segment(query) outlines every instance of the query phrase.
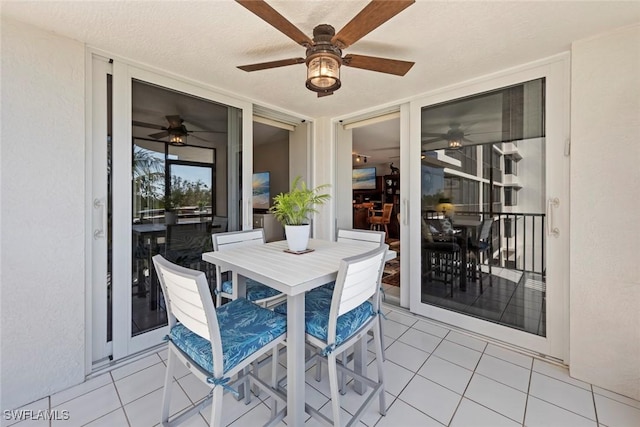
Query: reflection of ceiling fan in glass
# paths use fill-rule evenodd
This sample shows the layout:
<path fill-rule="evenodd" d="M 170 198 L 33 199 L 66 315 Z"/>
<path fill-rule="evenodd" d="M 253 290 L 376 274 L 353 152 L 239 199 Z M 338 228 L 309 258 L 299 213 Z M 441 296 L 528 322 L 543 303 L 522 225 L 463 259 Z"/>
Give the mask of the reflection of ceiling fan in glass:
<path fill-rule="evenodd" d="M 441 141 L 447 141 L 449 149 L 460 149 L 464 142 L 474 144 L 475 142 L 465 137 L 471 134 L 460 128 L 460 123 L 451 123 L 449 130 L 445 133 L 436 133 L 422 132 L 422 142 L 424 148 L 430 148 L 428 147 L 424 147 L 426 144 L 430 144 Z M 468 130 L 472 125 L 469 125 L 465 128 Z"/>
<path fill-rule="evenodd" d="M 162 132 L 148 135 L 150 137 L 158 140 L 169 137 L 169 144 L 180 146 L 186 145 L 186 140 L 188 136 L 207 142 L 212 142 L 193 134 L 197 132 L 208 133 L 224 133 L 226 132 L 199 130 L 200 131 L 194 131 L 188 130 L 184 124 L 184 120 L 178 115 L 172 115 L 170 116 L 165 116 L 168 122 L 169 126 L 164 126 L 153 124 L 136 121 L 132 121 L 132 125 L 139 127 L 162 130 Z"/>

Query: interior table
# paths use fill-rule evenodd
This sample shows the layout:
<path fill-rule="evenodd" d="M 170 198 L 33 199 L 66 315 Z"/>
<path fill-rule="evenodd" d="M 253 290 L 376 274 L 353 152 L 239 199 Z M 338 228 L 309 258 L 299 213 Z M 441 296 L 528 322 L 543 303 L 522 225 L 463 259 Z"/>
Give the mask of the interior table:
<path fill-rule="evenodd" d="M 467 283 L 467 274 L 468 252 L 468 245 L 469 231 L 475 232 L 482 222 L 477 219 L 455 218 L 452 223 L 453 228 L 461 230 L 460 249 L 461 254 L 460 271 L 460 279 L 459 283 L 460 291 L 466 291 Z"/>
<path fill-rule="evenodd" d="M 361 244 L 310 239 L 308 247 L 314 251 L 298 255 L 284 252 L 287 247 L 286 241 L 273 242 L 262 245 L 253 245 L 225 251 L 207 252 L 202 255 L 203 260 L 218 265 L 224 269 L 231 270 L 234 282 L 238 288 L 238 295 L 242 296 L 246 295 L 246 278 L 251 278 L 284 293 L 287 297 L 287 424 L 293 426 L 303 426 L 305 419 L 305 293 L 313 289 L 336 279 L 341 259 L 367 252 L 370 248 Z M 360 345 L 354 351 L 354 369 L 360 373 L 366 373 L 366 346 Z M 396 252 L 388 251 L 385 257 L 387 261 L 396 257 Z M 356 391 L 365 392 L 362 384 Z"/>
<path fill-rule="evenodd" d="M 158 238 L 162 237 L 166 237 L 167 227 L 166 223 L 144 223 L 142 224 L 132 224 L 131 228 L 133 236 L 136 238 L 136 244 L 146 255 L 146 268 L 148 268 L 149 286 L 149 309 L 153 311 L 157 310 L 158 304 L 158 299 L 159 283 L 154 268 L 152 257 L 157 253 L 158 243 Z M 138 271 L 137 296 L 141 297 L 145 297 L 146 293 L 144 268 L 140 268 Z M 202 224 L 213 229 L 217 229 L 221 228 L 221 224 L 211 224 L 211 221 L 203 222 L 198 219 L 197 220 L 189 219 L 176 225 Z M 194 252 L 198 249 L 194 247 Z M 135 263 L 135 254 L 133 263 Z"/>

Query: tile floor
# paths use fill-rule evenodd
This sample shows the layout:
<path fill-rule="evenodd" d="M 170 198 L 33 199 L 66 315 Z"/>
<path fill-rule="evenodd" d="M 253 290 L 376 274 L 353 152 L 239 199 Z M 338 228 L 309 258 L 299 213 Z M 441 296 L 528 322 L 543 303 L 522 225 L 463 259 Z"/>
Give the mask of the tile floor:
<path fill-rule="evenodd" d="M 567 369 L 444 327 L 386 304 L 387 320 L 385 324 L 387 416 L 380 417 L 375 399 L 359 425 L 382 427 L 387 426 L 474 426 L 545 426 L 572 427 L 576 426 L 640 427 L 640 402 L 625 397 L 569 377 Z M 158 424 L 167 349 L 146 356 L 93 378 L 80 385 L 34 402 L 22 409 L 43 410 L 67 410 L 71 418 L 67 421 L 19 422 L 14 426 L 115 426 L 150 427 Z M 226 393 L 223 419 L 226 424 L 241 427 L 262 425 L 269 416 L 268 402 L 255 397 L 249 405 L 235 401 L 232 395 Z M 183 368 L 174 383 L 172 413 L 181 412 L 205 396 L 208 390 Z M 330 417 L 328 381 L 316 382 L 310 370 L 307 383 L 307 401 Z M 344 413 L 351 413 L 363 399 L 350 388 L 341 401 Z M 182 426 L 206 426 L 209 418 L 208 407 L 204 412 L 189 419 Z M 369 352 L 370 374 L 376 376 L 373 354 Z M 305 425 L 312 426 L 321 425 L 310 418 Z M 12 424 L 3 420 L 3 427 Z"/>

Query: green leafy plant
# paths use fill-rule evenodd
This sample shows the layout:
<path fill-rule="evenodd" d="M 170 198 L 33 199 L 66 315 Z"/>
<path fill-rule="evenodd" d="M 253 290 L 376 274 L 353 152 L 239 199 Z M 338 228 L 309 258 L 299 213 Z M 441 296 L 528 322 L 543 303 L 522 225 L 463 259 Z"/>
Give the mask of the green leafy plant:
<path fill-rule="evenodd" d="M 330 199 L 330 195 L 325 193 L 321 193 L 322 190 L 329 187 L 329 184 L 325 184 L 309 189 L 299 175 L 294 180 L 290 191 L 286 193 L 280 193 L 274 197 L 274 204 L 268 211 L 273 213 L 276 219 L 284 225 L 302 225 L 307 223 L 308 217 L 311 213 L 317 213 L 315 207 L 323 204 Z"/>

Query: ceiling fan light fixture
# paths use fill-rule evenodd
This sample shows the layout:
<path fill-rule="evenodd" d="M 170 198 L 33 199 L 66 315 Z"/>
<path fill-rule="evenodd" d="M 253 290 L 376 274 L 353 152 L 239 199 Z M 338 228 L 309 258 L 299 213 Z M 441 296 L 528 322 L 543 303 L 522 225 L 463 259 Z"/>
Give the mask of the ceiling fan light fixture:
<path fill-rule="evenodd" d="M 174 135 L 170 135 L 170 137 L 169 141 L 171 145 L 179 146 L 183 146 L 186 145 L 186 135 L 180 135 L 172 134 Z"/>
<path fill-rule="evenodd" d="M 459 149 L 462 147 L 462 143 L 460 139 L 451 139 L 448 141 L 449 149 Z"/>
<path fill-rule="evenodd" d="M 332 92 L 341 87 L 340 74 L 341 58 L 332 52 L 322 51 L 311 55 L 307 59 L 307 75 L 306 86 L 309 90 L 320 93 L 327 92 Z"/>
<path fill-rule="evenodd" d="M 462 143 L 465 133 L 458 129 L 459 125 L 451 125 L 455 128 L 450 129 L 447 133 L 447 138 L 449 149 L 459 149 L 462 147 Z"/>

